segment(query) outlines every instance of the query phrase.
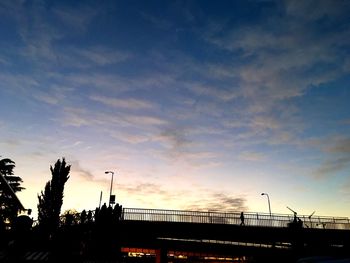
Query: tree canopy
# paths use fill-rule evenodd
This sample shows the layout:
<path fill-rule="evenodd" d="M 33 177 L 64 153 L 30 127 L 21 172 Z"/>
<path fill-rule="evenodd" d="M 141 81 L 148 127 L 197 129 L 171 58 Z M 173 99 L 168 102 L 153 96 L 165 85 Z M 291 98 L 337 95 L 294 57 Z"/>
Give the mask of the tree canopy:
<path fill-rule="evenodd" d="M 3 158 L 5 159 L 0 159 L 0 172 L 4 177 L 13 190 L 14 192 L 18 192 L 25 189 L 25 188 L 21 186 L 21 184 L 23 181 L 19 176 L 15 176 L 13 171 L 15 167 L 15 162 L 12 160 L 8 158 Z"/>
<path fill-rule="evenodd" d="M 63 201 L 63 196 L 64 188 L 65 184 L 69 178 L 69 174 L 71 166 L 66 164 L 65 158 L 62 158 L 62 162 L 59 158 L 55 164 L 54 167 L 50 166 L 50 170 L 52 175 L 52 179 L 46 183 L 45 188 L 38 197 L 39 202 L 38 205 L 38 216 L 39 224 L 49 232 L 55 231 L 59 225 L 59 218 Z"/>
<path fill-rule="evenodd" d="M 25 189 L 25 188 L 20 185 L 24 181 L 18 176 L 14 175 L 15 162 L 8 158 L 0 159 L 0 202 L 0 220 L 4 222 L 7 221 L 12 222 L 17 215 L 19 209 L 24 209 L 21 203 L 17 197 L 15 193 Z"/>

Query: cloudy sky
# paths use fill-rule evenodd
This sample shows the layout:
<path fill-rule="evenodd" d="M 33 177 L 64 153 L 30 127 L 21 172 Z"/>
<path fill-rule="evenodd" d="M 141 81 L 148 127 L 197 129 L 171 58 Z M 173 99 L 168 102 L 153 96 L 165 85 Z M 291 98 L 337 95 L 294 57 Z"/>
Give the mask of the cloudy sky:
<path fill-rule="evenodd" d="M 101 190 L 103 202 L 107 202 L 111 177 L 105 170 L 115 171 L 113 192 L 125 207 L 268 212 L 267 198 L 261 192 L 269 193 L 272 213 L 290 213 L 286 205 L 306 216 L 315 211 L 317 215 L 350 216 L 350 2 L 338 0 L 321 1 L 119 1 L 52 1 L 1 0 L 0 7 L 0 155 L 16 161 L 15 173 L 23 178 L 25 190 L 18 195 L 25 207 L 36 210 L 37 196 L 51 177 L 49 167 L 62 157 L 72 166 L 71 177 L 66 185 L 63 209 L 94 209 L 98 204 Z"/>

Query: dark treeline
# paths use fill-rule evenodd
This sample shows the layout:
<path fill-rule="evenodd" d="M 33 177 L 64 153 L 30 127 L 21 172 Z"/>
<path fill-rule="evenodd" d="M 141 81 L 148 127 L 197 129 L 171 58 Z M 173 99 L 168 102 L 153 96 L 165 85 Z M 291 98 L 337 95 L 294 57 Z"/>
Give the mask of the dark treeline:
<path fill-rule="evenodd" d="M 0 262 L 26 262 L 35 258 L 39 260 L 48 260 L 52 262 L 73 261 L 78 262 L 87 259 L 110 259 L 117 256 L 116 249 L 116 242 L 112 240 L 117 233 L 119 222 L 122 217 L 122 206 L 118 204 L 107 207 L 106 204 L 92 211 L 83 210 L 80 214 L 68 211 L 62 215 L 61 208 L 63 203 L 64 189 L 65 185 L 68 180 L 71 166 L 67 164 L 64 158 L 58 160 L 50 169 L 52 178 L 45 185 L 44 189 L 38 196 L 38 220 L 33 222 L 30 209 L 25 209 L 17 197 L 15 193 L 24 189 L 21 185 L 23 179 L 14 175 L 15 162 L 10 159 L 0 159 Z"/>
<path fill-rule="evenodd" d="M 33 226 L 33 221 L 27 216 L 20 216 L 15 219 L 10 229 L 1 229 L 0 240 L 0 249 L 3 253 L 0 262 L 22 262 L 29 258 L 31 253 L 34 255 L 43 252 L 43 258 L 52 262 L 60 262 L 70 260 L 77 262 L 81 262 L 88 259 L 105 260 L 118 258 L 118 237 L 119 222 L 122 218 L 122 206 L 117 204 L 109 207 L 105 205 L 93 211 L 88 211 L 84 210 L 80 213 L 67 213 L 59 217 L 59 227 L 53 232 L 48 232 L 46 226 L 43 226 L 39 223 Z"/>

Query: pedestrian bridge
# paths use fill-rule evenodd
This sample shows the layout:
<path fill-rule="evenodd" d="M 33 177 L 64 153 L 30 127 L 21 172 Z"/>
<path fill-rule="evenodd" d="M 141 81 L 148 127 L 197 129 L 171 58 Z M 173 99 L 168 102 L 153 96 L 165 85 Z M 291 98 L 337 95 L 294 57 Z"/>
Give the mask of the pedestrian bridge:
<path fill-rule="evenodd" d="M 210 252 L 225 255 L 254 255 L 269 256 L 273 255 L 284 259 L 302 255 L 316 255 L 325 253 L 329 255 L 348 255 L 350 243 L 350 220 L 346 217 L 314 216 L 279 214 L 244 212 L 244 226 L 241 221 L 241 212 L 193 211 L 169 210 L 130 208 L 124 208 L 120 220 L 119 234 L 124 248 L 135 248 L 160 249 L 166 251 Z"/>
<path fill-rule="evenodd" d="M 342 255 L 349 256 L 350 238 L 350 220 L 346 217 L 314 216 L 244 212 L 244 224 L 242 224 L 241 212 L 197 211 L 171 210 L 132 208 L 122 208 L 117 205 L 114 209 L 105 207 L 92 211 L 82 213 L 76 216 L 77 221 L 70 221 L 70 225 L 63 219 L 62 224 L 73 228 L 78 233 L 92 233 L 96 242 L 95 252 L 113 244 L 113 247 L 120 247 L 123 252 L 147 251 L 156 251 L 157 262 L 166 262 L 167 257 L 172 251 L 184 253 L 211 253 L 216 255 L 274 257 L 285 259 L 305 255 L 317 255 L 327 253 L 327 255 Z"/>
<path fill-rule="evenodd" d="M 163 222 L 195 223 L 215 224 L 234 225 L 241 225 L 242 221 L 240 212 L 228 212 L 206 211 L 167 210 L 134 208 L 123 208 L 122 220 L 142 221 Z M 267 227 L 284 228 L 289 227 L 294 220 L 301 220 L 303 228 L 320 229 L 329 229 L 350 230 L 350 219 L 346 217 L 316 216 L 297 215 L 297 216 L 285 214 L 268 214 L 264 213 L 244 212 L 244 226 Z"/>

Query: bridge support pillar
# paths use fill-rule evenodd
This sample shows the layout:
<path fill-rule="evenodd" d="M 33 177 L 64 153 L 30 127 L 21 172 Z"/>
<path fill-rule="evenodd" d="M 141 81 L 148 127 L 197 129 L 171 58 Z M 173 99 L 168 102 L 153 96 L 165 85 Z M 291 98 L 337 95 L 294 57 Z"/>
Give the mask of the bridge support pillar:
<path fill-rule="evenodd" d="M 167 263 L 167 249 L 163 247 L 164 248 L 156 249 L 156 263 Z"/>

